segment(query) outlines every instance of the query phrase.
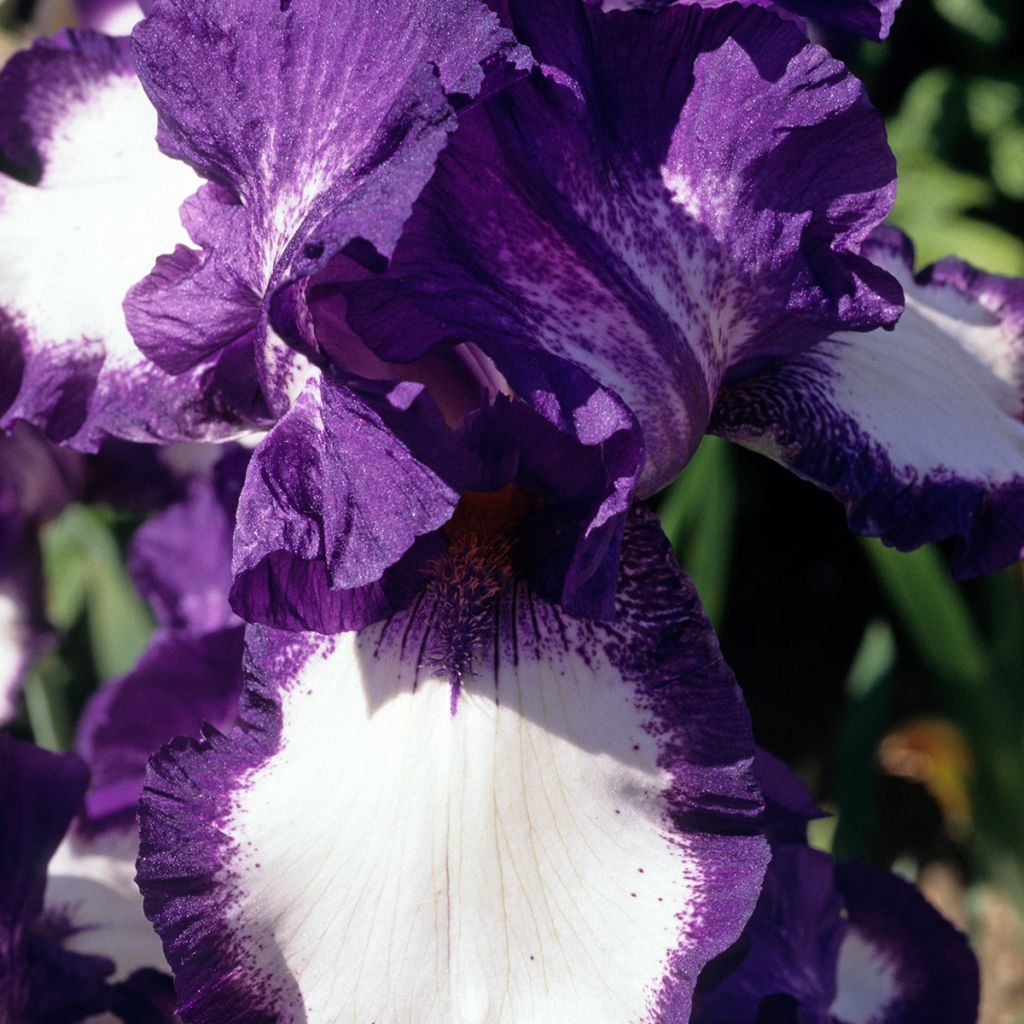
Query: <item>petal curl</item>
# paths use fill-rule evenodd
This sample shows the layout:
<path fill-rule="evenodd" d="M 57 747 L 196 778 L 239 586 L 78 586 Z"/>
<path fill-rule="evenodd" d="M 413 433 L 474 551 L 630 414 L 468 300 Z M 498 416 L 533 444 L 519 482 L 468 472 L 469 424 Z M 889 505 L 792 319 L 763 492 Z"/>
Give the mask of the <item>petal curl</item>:
<path fill-rule="evenodd" d="M 945 260 L 913 276 L 913 250 L 906 237 L 889 228 L 876 234 L 865 250 L 900 279 L 907 297 L 907 311 L 893 331 L 835 335 L 798 356 L 773 363 L 722 393 L 710 429 L 770 456 L 835 495 L 846 506 L 851 528 L 904 550 L 941 539 L 956 538 L 952 569 L 958 578 L 990 572 L 1018 559 L 1024 547 L 1024 282 L 985 274 L 956 260 Z"/>
<path fill-rule="evenodd" d="M 800 349 L 840 325 L 860 329 L 896 320 L 901 296 L 896 281 L 861 256 L 858 246 L 892 205 L 895 170 L 880 121 L 855 78 L 792 25 L 759 10 L 735 7 L 714 11 L 683 4 L 653 17 L 637 12 L 609 14 L 569 2 L 512 4 L 512 24 L 544 66 L 464 115 L 402 236 L 386 274 L 355 274 L 345 289 L 348 322 L 384 359 L 409 360 L 452 337 L 476 343 L 490 356 L 518 394 L 565 427 L 591 426 L 574 377 L 582 370 L 625 404 L 641 424 L 647 457 L 637 490 L 644 497 L 674 478 L 696 447 L 724 374 L 748 360 Z"/>
<path fill-rule="evenodd" d="M 390 408 L 386 395 L 360 394 L 326 377 L 315 377 L 254 452 L 240 500 L 234 543 L 232 605 L 244 619 L 294 629 L 313 629 L 327 634 L 364 626 L 393 610 L 381 578 L 425 537 L 449 520 L 459 493 L 434 466 L 444 461 L 444 442 L 433 437 L 433 427 L 408 411 L 404 430 L 393 430 L 393 417 L 400 411 Z M 427 451 L 441 451 L 440 458 L 428 458 Z"/>
<path fill-rule="evenodd" d="M 261 302 L 279 285 L 315 270 L 357 236 L 389 252 L 454 123 L 453 98 L 477 96 L 487 71 L 508 61 L 526 64 L 528 56 L 480 0 L 386 0 L 371 7 L 356 0 L 327 3 L 266 3 L 261 0 L 214 0 L 199 7 L 186 0 L 160 0 L 133 35 L 140 76 L 161 117 L 160 142 L 165 152 L 187 161 L 213 183 L 190 215 L 190 231 L 200 250 L 182 247 L 163 257 L 151 275 L 134 290 L 126 306 L 133 336 L 161 365 L 179 372 L 252 332 L 267 398 L 277 410 L 287 405 L 277 376 L 286 375 L 292 354 L 271 345 L 267 350 Z"/>
<path fill-rule="evenodd" d="M 615 627 L 575 620 L 516 585 L 506 587 L 454 708 L 448 678 L 429 667 L 434 617 L 429 594 L 412 610 L 370 629 L 329 639 L 250 628 L 246 724 L 227 738 L 210 731 L 202 744 L 176 742 L 154 759 L 143 804 L 140 885 L 173 965 L 184 1021 L 418 1022 L 686 1021 L 696 971 L 736 936 L 754 903 L 764 865 L 764 841 L 750 832 L 761 806 L 750 773 L 752 746 L 744 708 L 690 584 L 682 578 L 655 523 L 639 514 L 628 535 Z"/>

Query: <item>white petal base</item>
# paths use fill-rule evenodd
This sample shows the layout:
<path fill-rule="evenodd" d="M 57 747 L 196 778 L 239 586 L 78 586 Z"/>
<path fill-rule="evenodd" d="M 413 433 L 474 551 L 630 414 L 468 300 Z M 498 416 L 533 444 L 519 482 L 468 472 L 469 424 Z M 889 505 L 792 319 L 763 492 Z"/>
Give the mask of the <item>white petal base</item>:
<path fill-rule="evenodd" d="M 223 827 L 240 852 L 229 868 L 233 885 L 245 892 L 236 924 L 248 957 L 273 976 L 273 960 L 282 957 L 303 992 L 303 1011 L 285 1019 L 312 1023 L 381 1021 L 412 1024 L 646 1021 L 668 968 L 669 955 L 693 922 L 677 917 L 678 908 L 695 906 L 696 877 L 688 877 L 686 849 L 669 830 L 662 793 L 671 785 L 630 689 L 606 662 L 520 651 L 518 661 L 468 683 L 453 715 L 448 681 L 421 677 L 386 644 L 374 657 L 378 630 L 368 630 L 313 655 L 298 685 L 283 698 L 284 731 L 281 751 L 252 776 Z M 322 825 L 318 842 L 310 844 L 309 828 Z"/>

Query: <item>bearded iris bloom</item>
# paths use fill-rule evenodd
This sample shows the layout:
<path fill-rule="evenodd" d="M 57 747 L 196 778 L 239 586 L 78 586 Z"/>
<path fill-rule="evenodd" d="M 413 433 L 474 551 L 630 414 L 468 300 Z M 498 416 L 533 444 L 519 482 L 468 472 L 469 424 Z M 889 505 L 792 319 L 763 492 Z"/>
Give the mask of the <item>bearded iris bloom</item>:
<path fill-rule="evenodd" d="M 27 419 L 61 442 L 88 448 L 106 434 L 165 441 L 267 431 L 249 462 L 234 535 L 232 606 L 248 622 L 242 724 L 171 744 L 153 759 L 141 808 L 140 886 L 172 967 L 185 1021 L 684 1021 L 701 967 L 736 940 L 755 907 L 767 857 L 747 714 L 697 601 L 649 515 L 632 506 L 676 477 L 708 428 L 767 451 L 847 501 L 853 525 L 907 547 L 942 535 L 962 538 L 966 572 L 1007 562 L 1020 551 L 1019 328 L 1014 286 L 950 270 L 913 282 L 891 236 L 875 233 L 893 198 L 894 169 L 879 119 L 853 76 L 772 11 L 710 4 L 615 14 L 578 3 L 307 4 L 155 2 L 131 43 L 69 35 L 20 57 L 0 81 L 0 144 L 19 175 L 0 184 L 0 215 L 17 230 L 0 281 L 0 341 L 10 374 L 2 422 Z M 978 440 L 946 454 L 958 424 L 930 416 L 931 390 L 906 388 L 923 359 L 972 387 L 952 389 Z M 67 304 L 46 301 L 59 254 L 32 268 L 24 258 L 43 220 L 79 261 Z M 884 359 L 884 385 L 911 395 L 908 441 L 872 373 Z M 871 13 L 881 35 L 891 6 L 851 2 L 832 10 Z M 88 153 L 97 141 L 121 154 L 114 173 Z M 103 205 L 100 217 L 78 208 L 84 191 Z M 82 237 L 112 259 L 91 260 Z"/>

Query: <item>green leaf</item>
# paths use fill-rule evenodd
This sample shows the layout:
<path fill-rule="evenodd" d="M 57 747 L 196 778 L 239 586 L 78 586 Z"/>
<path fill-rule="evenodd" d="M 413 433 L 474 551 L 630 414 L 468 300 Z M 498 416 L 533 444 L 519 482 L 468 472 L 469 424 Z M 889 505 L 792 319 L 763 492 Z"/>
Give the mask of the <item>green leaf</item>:
<path fill-rule="evenodd" d="M 961 592 L 949 576 L 944 559 L 936 548 L 929 546 L 904 554 L 871 538 L 862 538 L 863 546 L 899 620 L 907 631 L 923 664 L 939 679 L 960 690 L 966 687 L 972 694 L 989 677 L 991 670 L 989 655 Z"/>
<path fill-rule="evenodd" d="M 836 790 L 839 814 L 833 841 L 833 853 L 840 858 L 866 857 L 869 853 L 874 814 L 873 769 L 875 754 L 890 725 L 892 714 L 893 691 L 891 677 L 897 656 L 895 640 L 889 623 L 878 620 L 868 624 L 846 680 L 847 707 L 839 745 Z"/>
<path fill-rule="evenodd" d="M 23 691 L 28 721 L 35 743 L 49 750 L 64 751 L 71 747 L 73 728 L 66 693 L 69 681 L 69 675 L 66 667 L 57 654 L 49 652 L 36 659 L 26 678 Z"/>
<path fill-rule="evenodd" d="M 1007 23 L 982 0 L 933 0 L 936 11 L 956 28 L 980 42 L 992 45 L 998 44 L 1005 40 L 1008 30 Z"/>
<path fill-rule="evenodd" d="M 1024 199 L 1024 125 L 1010 125 L 993 134 L 990 141 L 992 160 L 992 175 L 999 189 L 1006 195 L 1014 199 Z"/>
<path fill-rule="evenodd" d="M 1024 105 L 1024 94 L 1019 83 L 1010 80 L 979 77 L 974 77 L 967 80 L 966 104 L 969 121 L 974 131 L 983 136 L 989 136 L 1014 123 L 1017 113 Z"/>
<path fill-rule="evenodd" d="M 709 618 L 716 625 L 720 624 L 727 596 L 729 570 L 737 507 L 737 486 L 729 444 L 716 436 L 707 435 L 683 473 L 667 492 L 659 509 L 659 515 L 681 565 L 693 580 Z"/>
<path fill-rule="evenodd" d="M 933 68 L 918 76 L 911 84 L 904 95 L 898 114 L 890 119 L 887 127 L 889 142 L 898 160 L 906 160 L 912 157 L 934 155 L 948 105 L 956 85 L 956 79 L 952 72 L 945 68 Z"/>
<path fill-rule="evenodd" d="M 108 518 L 99 510 L 81 505 L 71 505 L 62 516 L 41 531 L 48 596 L 48 613 L 55 625 L 66 632 L 83 613 L 86 617 L 96 675 L 104 682 L 122 675 L 132 668 L 145 646 L 153 627 L 151 616 L 136 592 L 125 570 L 123 556 Z"/>

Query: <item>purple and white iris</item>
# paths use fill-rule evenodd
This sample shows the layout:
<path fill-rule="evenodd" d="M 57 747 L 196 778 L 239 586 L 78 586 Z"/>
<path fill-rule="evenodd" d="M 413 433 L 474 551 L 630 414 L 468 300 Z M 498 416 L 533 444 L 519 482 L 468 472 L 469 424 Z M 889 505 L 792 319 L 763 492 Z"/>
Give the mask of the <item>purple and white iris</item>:
<path fill-rule="evenodd" d="M 138 881 L 186 1022 L 657 1022 L 815 1019 L 856 1023 L 913 1021 L 923 975 L 913 958 L 891 960 L 877 1003 L 865 1010 L 844 978 L 886 941 L 871 883 L 775 833 L 772 783 L 756 776 L 748 715 L 694 592 L 649 513 L 634 504 L 673 480 L 709 429 L 769 454 L 844 501 L 853 527 L 902 547 L 957 537 L 957 572 L 985 572 L 1018 558 L 1024 545 L 1024 287 L 950 262 L 913 277 L 908 242 L 879 225 L 894 200 L 895 170 L 879 117 L 849 70 L 807 40 L 803 16 L 877 38 L 887 33 L 897 3 L 591 4 L 580 0 L 152 1 L 129 41 L 82 30 L 37 43 L 0 73 L 0 427 L 26 421 L 54 442 L 90 451 L 106 437 L 162 442 L 249 437 L 252 458 L 236 452 L 137 535 L 131 567 L 160 624 L 136 670 L 93 699 L 78 744 L 93 773 L 11 747 L 32 771 L 71 774 L 38 847 L 6 851 L 32 865 L 32 906 L 9 919 L 13 970 L 27 972 L 22 922 L 40 917 L 40 871 L 84 793 L 74 864 L 102 854 L 84 847 L 112 830 L 133 850 L 139 812 Z M 792 984 L 778 949 L 809 954 L 805 989 Z M 24 799 L 5 760 L 4 795 L 16 812 Z M 795 910 L 793 871 L 816 886 Z M 964 982 L 956 1005 L 970 1014 L 977 994 Z M 90 962 L 86 988 L 108 985 Z M 37 998 L 29 981 L 7 1000 Z"/>

